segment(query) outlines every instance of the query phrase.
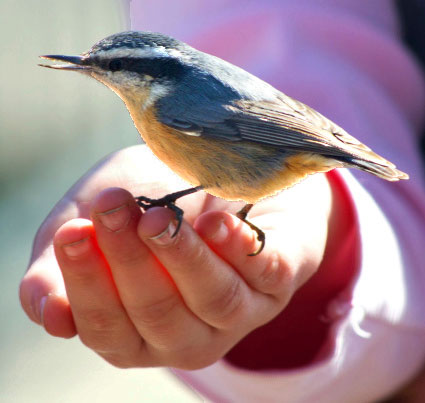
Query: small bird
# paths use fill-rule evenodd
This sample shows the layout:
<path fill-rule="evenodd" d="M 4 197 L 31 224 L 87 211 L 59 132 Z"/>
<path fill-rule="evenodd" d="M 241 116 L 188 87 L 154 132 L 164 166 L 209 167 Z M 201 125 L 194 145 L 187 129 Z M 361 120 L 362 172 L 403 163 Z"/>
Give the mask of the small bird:
<path fill-rule="evenodd" d="M 291 98 L 255 76 L 219 58 L 199 51 L 180 41 L 160 33 L 129 31 L 112 35 L 98 42 L 88 51 L 78 56 L 48 55 L 39 57 L 68 63 L 64 64 L 39 65 L 55 69 L 77 71 L 93 77 L 113 90 L 124 102 L 140 134 L 153 153 L 193 187 L 155 200 L 142 196 L 135 199 L 144 210 L 154 206 L 165 206 L 175 211 L 178 224 L 174 236 L 179 230 L 184 212 L 174 204 L 177 199 L 202 189 L 212 195 L 231 201 L 241 200 L 247 203 L 236 215 L 257 233 L 260 246 L 251 256 L 259 254 L 265 245 L 265 233 L 246 219 L 248 213 L 255 203 L 297 183 L 308 175 L 343 167 L 354 167 L 373 174 L 389 181 L 408 179 L 408 175 L 396 169 L 395 165 L 377 154 L 321 114 L 304 104 Z"/>

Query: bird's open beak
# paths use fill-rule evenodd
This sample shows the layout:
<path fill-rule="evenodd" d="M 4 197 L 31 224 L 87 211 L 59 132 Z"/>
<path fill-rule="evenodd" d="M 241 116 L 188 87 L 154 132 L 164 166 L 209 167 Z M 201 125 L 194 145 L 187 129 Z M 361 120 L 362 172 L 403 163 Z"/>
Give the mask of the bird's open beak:
<path fill-rule="evenodd" d="M 76 56 L 54 55 L 41 55 L 40 58 L 52 60 L 56 60 L 64 62 L 67 62 L 67 64 L 39 64 L 39 66 L 55 69 L 62 70 L 66 70 L 83 72 L 87 72 L 91 71 L 91 67 L 88 63 L 88 56 Z"/>

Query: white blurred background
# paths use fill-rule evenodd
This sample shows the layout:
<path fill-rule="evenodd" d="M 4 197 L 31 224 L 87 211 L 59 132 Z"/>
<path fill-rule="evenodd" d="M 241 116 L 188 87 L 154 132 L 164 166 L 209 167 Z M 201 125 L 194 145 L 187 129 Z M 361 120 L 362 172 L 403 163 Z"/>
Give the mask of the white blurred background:
<path fill-rule="evenodd" d="M 202 400 L 163 369 L 118 370 L 110 366 L 82 345 L 77 338 L 66 340 L 53 338 L 27 319 L 20 307 L 18 297 L 19 282 L 26 269 L 34 236 L 38 227 L 58 199 L 88 168 L 105 155 L 120 148 L 140 142 L 139 136 L 122 102 L 105 87 L 94 81 L 77 74 L 52 71 L 38 67 L 38 54 L 77 54 L 88 49 L 92 44 L 108 35 L 128 28 L 128 10 L 116 0 L 52 0 L 34 1 L 0 0 L 0 220 L 0 402 L 137 402 L 197 402 Z"/>

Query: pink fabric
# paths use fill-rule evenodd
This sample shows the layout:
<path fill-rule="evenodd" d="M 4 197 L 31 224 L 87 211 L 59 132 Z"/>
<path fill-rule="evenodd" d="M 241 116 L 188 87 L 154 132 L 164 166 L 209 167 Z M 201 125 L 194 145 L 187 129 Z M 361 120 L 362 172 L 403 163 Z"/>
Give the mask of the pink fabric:
<path fill-rule="evenodd" d="M 294 365 L 273 360 L 274 364 L 260 370 L 253 365 L 258 340 L 249 336 L 234 350 L 243 349 L 237 361 L 230 352 L 229 358 L 202 370 L 189 372 L 176 371 L 178 375 L 215 401 L 272 402 L 355 402 L 376 400 L 396 389 L 418 369 L 425 356 L 425 308 L 424 304 L 425 276 L 425 201 L 423 168 L 417 151 L 416 136 L 423 124 L 425 103 L 424 80 L 418 67 L 399 39 L 397 18 L 391 2 L 384 0 L 272 0 L 265 1 L 231 0 L 206 1 L 188 0 L 173 2 L 164 0 L 140 1 L 132 0 L 131 5 L 132 29 L 158 31 L 172 35 L 199 49 L 219 56 L 246 69 L 290 95 L 315 108 L 410 174 L 411 180 L 401 183 L 389 183 L 361 172 L 342 172 L 343 180 L 333 177 L 334 186 L 351 193 L 357 216 L 356 224 L 349 226 L 361 238 L 361 260 L 344 280 L 351 299 L 348 305 L 343 291 L 328 302 L 328 311 L 337 313 L 330 322 L 323 339 L 315 338 L 317 355 L 312 354 Z M 339 270 L 345 270 L 351 264 L 356 253 L 356 243 L 348 243 L 337 265 Z M 279 341 L 277 332 L 300 332 L 299 328 L 276 329 L 271 325 L 267 336 Z M 297 343 L 291 346 L 290 336 L 281 349 L 297 348 Z M 281 350 L 273 350 L 271 354 L 280 358 Z"/>

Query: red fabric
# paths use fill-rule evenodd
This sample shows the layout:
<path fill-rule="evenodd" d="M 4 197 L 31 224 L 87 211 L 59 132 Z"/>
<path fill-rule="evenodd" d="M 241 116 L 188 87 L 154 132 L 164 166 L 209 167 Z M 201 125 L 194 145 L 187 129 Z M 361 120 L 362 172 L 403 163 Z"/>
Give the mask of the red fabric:
<path fill-rule="evenodd" d="M 332 325 L 337 318 L 329 318 L 329 305 L 334 299 L 338 298 L 338 303 L 349 302 L 351 298 L 351 284 L 353 284 L 360 265 L 360 238 L 355 209 L 349 192 L 343 180 L 336 170 L 326 174 L 334 192 L 335 207 L 338 211 L 334 219 L 338 220 L 338 233 L 334 234 L 334 239 L 328 241 L 323 261 L 319 269 L 307 283 L 297 291 L 289 304 L 274 320 L 252 332 L 234 347 L 225 357 L 230 364 L 247 369 L 255 370 L 274 369 L 291 369 L 309 365 L 316 360 L 324 358 L 332 352 L 334 339 L 329 333 Z M 336 241 L 337 245 L 331 243 Z"/>

